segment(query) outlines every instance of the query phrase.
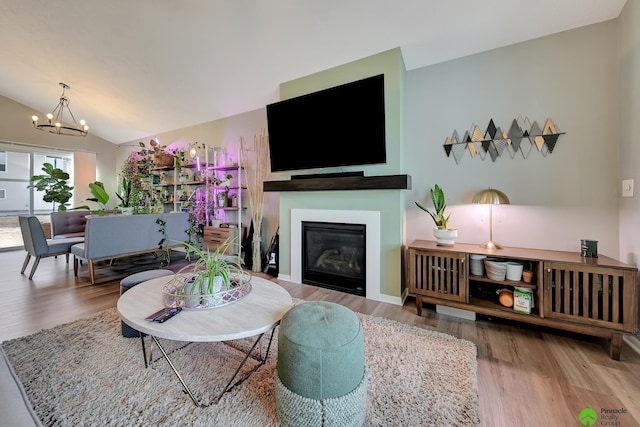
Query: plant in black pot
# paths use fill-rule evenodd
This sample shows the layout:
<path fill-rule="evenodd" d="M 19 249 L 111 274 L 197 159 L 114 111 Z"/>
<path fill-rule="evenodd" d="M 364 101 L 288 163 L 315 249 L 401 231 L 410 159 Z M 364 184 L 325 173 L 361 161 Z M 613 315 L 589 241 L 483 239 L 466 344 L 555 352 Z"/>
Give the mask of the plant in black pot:
<path fill-rule="evenodd" d="M 58 168 L 54 168 L 51 163 L 44 163 L 41 170 L 45 173 L 41 175 L 35 175 L 30 178 L 30 183 L 29 188 L 33 187 L 38 191 L 44 191 L 43 201 L 53 203 L 53 211 L 56 211 L 56 203 L 58 211 L 66 211 L 70 200 L 72 196 L 73 187 L 68 185 L 69 174 Z"/>
<path fill-rule="evenodd" d="M 444 193 L 441 187 L 436 184 L 430 191 L 431 198 L 434 206 L 434 212 L 431 211 L 416 201 L 414 203 L 421 209 L 429 214 L 433 220 L 436 227 L 434 228 L 433 232 L 438 246 L 452 246 L 454 243 L 457 236 L 457 229 L 452 229 L 448 227 L 450 216 L 446 212 L 446 203 Z"/>

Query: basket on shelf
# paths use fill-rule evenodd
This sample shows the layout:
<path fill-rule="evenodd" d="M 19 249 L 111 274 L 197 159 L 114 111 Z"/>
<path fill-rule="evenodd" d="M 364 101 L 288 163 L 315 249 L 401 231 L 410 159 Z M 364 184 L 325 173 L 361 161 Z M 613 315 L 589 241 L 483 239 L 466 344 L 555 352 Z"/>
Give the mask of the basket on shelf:
<path fill-rule="evenodd" d="M 494 259 L 487 258 L 484 260 L 484 264 L 487 276 L 489 279 L 497 281 L 504 281 L 505 279 L 507 268 L 507 263 L 503 261 L 499 261 Z"/>
<path fill-rule="evenodd" d="M 164 151 L 157 151 L 154 154 L 153 162 L 154 160 L 154 165 L 158 167 L 168 167 L 173 166 L 173 155 Z"/>

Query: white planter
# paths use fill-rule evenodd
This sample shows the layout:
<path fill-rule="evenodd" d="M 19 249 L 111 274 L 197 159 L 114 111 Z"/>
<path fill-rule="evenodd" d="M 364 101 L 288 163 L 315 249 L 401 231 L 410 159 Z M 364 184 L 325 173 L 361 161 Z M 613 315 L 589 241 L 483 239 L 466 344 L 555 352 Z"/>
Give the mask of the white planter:
<path fill-rule="evenodd" d="M 434 228 L 433 233 L 436 240 L 438 246 L 453 246 L 455 242 L 455 238 L 457 238 L 458 233 L 457 229 L 448 229 L 444 230 L 442 229 Z"/>
<path fill-rule="evenodd" d="M 507 262 L 506 279 L 512 281 L 520 281 L 522 277 L 523 265 L 519 263 L 515 262 Z"/>
<path fill-rule="evenodd" d="M 125 215 L 132 215 L 134 212 L 135 207 L 122 207 L 121 210 L 122 214 Z"/>

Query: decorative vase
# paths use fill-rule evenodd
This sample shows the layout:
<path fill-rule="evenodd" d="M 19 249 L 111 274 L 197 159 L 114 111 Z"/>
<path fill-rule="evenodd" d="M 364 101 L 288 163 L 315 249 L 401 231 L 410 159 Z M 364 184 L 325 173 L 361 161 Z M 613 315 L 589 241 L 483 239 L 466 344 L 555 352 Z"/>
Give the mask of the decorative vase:
<path fill-rule="evenodd" d="M 457 229 L 443 229 L 433 228 L 433 232 L 436 242 L 438 246 L 453 246 L 455 242 L 455 238 L 457 237 L 458 233 Z"/>
<path fill-rule="evenodd" d="M 227 194 L 225 193 L 218 193 L 217 198 L 218 203 L 218 207 L 226 207 L 227 205 Z"/>

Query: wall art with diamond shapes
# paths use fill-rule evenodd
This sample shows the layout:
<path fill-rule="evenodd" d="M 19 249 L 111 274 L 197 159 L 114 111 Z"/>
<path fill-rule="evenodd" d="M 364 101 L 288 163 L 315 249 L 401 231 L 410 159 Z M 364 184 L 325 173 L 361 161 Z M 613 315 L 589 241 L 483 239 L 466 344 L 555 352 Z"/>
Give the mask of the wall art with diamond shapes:
<path fill-rule="evenodd" d="M 492 118 L 483 134 L 478 125 L 472 125 L 471 129 L 465 132 L 461 139 L 456 129 L 452 135 L 446 138 L 444 147 L 447 157 L 453 157 L 458 165 L 466 153 L 472 158 L 478 157 L 483 160 L 488 156 L 494 163 L 497 158 L 503 155 L 505 150 L 512 159 L 519 153 L 526 159 L 532 151 L 537 151 L 545 157 L 555 149 L 558 138 L 565 132 L 560 132 L 549 117 L 541 129 L 535 120 L 532 124 L 527 117 L 520 116 L 513 120 L 508 130 L 504 130 L 496 126 Z"/>

